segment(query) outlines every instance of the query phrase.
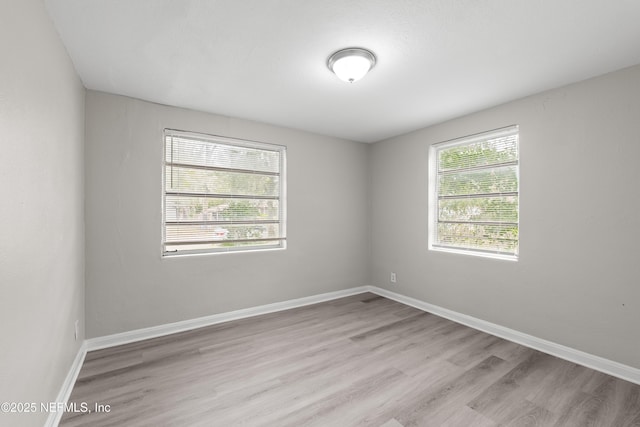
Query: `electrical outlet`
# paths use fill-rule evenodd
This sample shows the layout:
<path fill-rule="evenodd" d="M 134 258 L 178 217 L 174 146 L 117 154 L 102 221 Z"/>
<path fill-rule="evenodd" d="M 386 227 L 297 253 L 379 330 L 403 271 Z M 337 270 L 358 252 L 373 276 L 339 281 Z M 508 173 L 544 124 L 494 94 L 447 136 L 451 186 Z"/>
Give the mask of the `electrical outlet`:
<path fill-rule="evenodd" d="M 396 274 L 395 272 L 391 272 L 390 277 L 390 282 L 393 283 L 397 283 L 397 279 Z"/>
<path fill-rule="evenodd" d="M 74 329 L 74 333 L 75 339 L 77 342 L 79 335 L 79 320 L 76 320 L 75 322 Z"/>

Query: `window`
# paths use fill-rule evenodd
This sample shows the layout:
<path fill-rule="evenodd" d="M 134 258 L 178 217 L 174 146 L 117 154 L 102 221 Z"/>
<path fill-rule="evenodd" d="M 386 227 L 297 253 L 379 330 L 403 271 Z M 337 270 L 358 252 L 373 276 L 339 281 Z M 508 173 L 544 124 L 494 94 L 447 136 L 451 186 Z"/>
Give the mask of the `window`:
<path fill-rule="evenodd" d="M 164 130 L 165 150 L 163 216 L 163 255 L 169 255 L 280 248 L 284 248 L 286 243 L 285 216 L 285 147 L 235 139 L 169 130 Z"/>
<path fill-rule="evenodd" d="M 436 144 L 430 148 L 430 174 L 429 249 L 516 260 L 518 255 L 519 213 L 519 165 L 518 126 L 506 128 Z"/>

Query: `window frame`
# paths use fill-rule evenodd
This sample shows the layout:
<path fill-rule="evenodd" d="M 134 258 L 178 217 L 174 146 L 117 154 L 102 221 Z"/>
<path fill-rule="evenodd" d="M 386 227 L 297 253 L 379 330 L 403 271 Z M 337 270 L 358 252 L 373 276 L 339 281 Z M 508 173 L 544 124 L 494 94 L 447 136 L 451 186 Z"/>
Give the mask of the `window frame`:
<path fill-rule="evenodd" d="M 429 161 L 428 216 L 428 250 L 432 251 L 467 255 L 511 261 L 518 261 L 519 257 L 520 235 L 520 165 L 520 133 L 518 124 L 466 136 L 433 144 L 429 148 Z M 492 250 L 486 250 L 470 247 L 457 247 L 442 245 L 437 242 L 438 237 L 439 213 L 439 179 L 438 153 L 442 150 L 459 146 L 468 145 L 483 141 L 504 137 L 516 134 L 516 147 L 518 154 L 516 166 L 516 177 L 517 183 L 516 196 L 518 200 L 518 218 L 517 222 L 518 232 L 517 246 L 514 253 L 510 253 Z M 494 193 L 498 196 L 505 193 Z"/>
<path fill-rule="evenodd" d="M 162 142 L 163 146 L 162 155 L 162 168 L 161 229 L 161 255 L 162 259 L 199 255 L 218 255 L 222 254 L 286 250 L 287 245 L 287 231 L 286 227 L 287 221 L 286 184 L 287 180 L 286 155 L 287 147 L 283 145 L 197 132 L 167 128 L 163 130 Z M 167 138 L 173 136 L 181 137 L 209 142 L 234 147 L 249 148 L 268 151 L 278 152 L 280 157 L 278 204 L 278 221 L 280 236 L 275 243 L 271 245 L 235 246 L 220 248 L 192 249 L 179 251 L 166 251 L 166 229 L 167 231 L 166 209 L 167 187 L 166 183 L 167 161 Z"/>

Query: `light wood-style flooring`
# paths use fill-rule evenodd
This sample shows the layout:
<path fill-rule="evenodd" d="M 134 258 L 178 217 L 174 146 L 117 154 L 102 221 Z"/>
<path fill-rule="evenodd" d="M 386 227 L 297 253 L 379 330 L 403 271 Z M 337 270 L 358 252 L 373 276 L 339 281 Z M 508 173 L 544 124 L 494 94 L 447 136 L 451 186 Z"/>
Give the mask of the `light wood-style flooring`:
<path fill-rule="evenodd" d="M 216 325 L 182 333 L 88 353 L 69 402 L 110 405 L 110 413 L 65 414 L 60 426 L 278 426 L 369 426 L 380 427 L 437 426 L 457 427 L 530 426 L 594 426 L 613 427 L 640 426 L 640 386 L 478 331 L 369 293 L 281 312 Z"/>

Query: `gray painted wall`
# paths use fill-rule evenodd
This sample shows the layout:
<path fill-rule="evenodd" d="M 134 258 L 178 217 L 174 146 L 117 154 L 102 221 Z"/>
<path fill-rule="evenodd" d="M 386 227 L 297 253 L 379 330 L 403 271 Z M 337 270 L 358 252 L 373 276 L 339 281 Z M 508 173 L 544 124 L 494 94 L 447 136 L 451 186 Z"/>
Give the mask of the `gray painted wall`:
<path fill-rule="evenodd" d="M 368 145 L 263 124 L 159 105 L 124 97 L 89 91 L 86 98 L 86 270 L 87 337 L 95 337 L 358 286 L 366 284 L 369 239 L 368 208 Z M 161 258 L 161 187 L 163 142 L 163 128 L 173 128 L 287 145 L 288 245 L 287 250 Z"/>
<path fill-rule="evenodd" d="M 41 0 L 0 1 L 0 145 L 2 198 L 0 208 L 0 327 L 3 335 L 0 349 L 0 402 L 53 402 L 84 338 L 82 330 L 78 342 L 74 338 L 74 321 L 79 320 L 82 329 L 84 321 L 83 135 L 84 129 L 84 90 L 62 45 Z M 37 412 L 33 414 L 0 414 L 0 425 L 23 426 L 42 426 L 49 414 Z"/>
<path fill-rule="evenodd" d="M 640 65 L 520 100 L 375 144 L 371 154 L 372 218 L 372 284 L 434 304 L 632 366 L 640 368 L 640 197 L 640 166 Z M 514 262 L 427 251 L 428 148 L 431 144 L 512 124 L 520 124 L 521 174 L 520 261 Z M 398 285 L 389 285 L 390 271 L 397 271 Z"/>

